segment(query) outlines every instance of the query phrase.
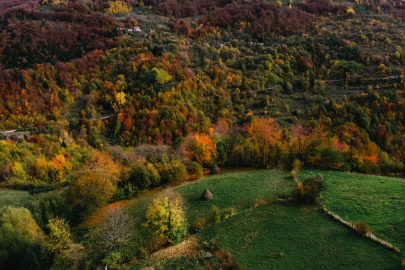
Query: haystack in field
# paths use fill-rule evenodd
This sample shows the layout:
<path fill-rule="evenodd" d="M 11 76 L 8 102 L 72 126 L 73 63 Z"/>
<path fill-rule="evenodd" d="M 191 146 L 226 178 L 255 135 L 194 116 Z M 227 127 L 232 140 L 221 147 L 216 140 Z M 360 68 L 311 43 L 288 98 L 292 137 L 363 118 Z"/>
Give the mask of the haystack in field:
<path fill-rule="evenodd" d="M 216 174 L 220 173 L 220 168 L 215 164 L 211 169 L 211 174 Z"/>
<path fill-rule="evenodd" d="M 213 196 L 211 192 L 207 189 L 205 189 L 205 190 L 202 195 L 201 194 L 200 200 L 204 201 L 208 201 L 213 200 Z"/>

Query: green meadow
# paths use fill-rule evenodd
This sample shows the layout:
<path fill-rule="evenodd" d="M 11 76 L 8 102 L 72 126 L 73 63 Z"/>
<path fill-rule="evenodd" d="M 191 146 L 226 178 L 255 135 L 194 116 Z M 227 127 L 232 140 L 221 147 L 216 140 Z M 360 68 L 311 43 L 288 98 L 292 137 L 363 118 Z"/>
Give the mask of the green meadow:
<path fill-rule="evenodd" d="M 309 206 L 299 205 L 287 199 L 294 184 L 287 172 L 279 173 L 275 171 L 260 170 L 243 172 L 224 173 L 207 177 L 175 188 L 182 196 L 185 202 L 188 224 L 194 224 L 198 218 L 205 216 L 214 205 L 221 209 L 231 207 L 235 208 L 235 215 L 209 227 L 197 234 L 200 243 L 214 243 L 232 256 L 233 260 L 246 269 L 400 269 L 402 254 L 386 248 L 367 238 L 360 236 L 352 229 L 338 222 L 321 210 L 321 206 Z M 404 193 L 404 182 L 400 179 L 326 171 L 304 171 L 298 173 L 298 180 L 303 180 L 312 173 L 322 173 L 326 178 L 328 188 L 322 195 L 322 204 L 345 219 L 355 221 L 360 220 L 369 223 L 373 233 L 402 249 L 405 243 L 404 230 L 400 227 L 404 211 L 404 200 L 399 196 Z M 155 269 L 205 269 L 195 258 L 177 258 L 155 265 Z M 131 210 L 132 215 L 138 218 L 139 232 L 143 235 L 147 234 L 147 229 L 139 225 L 145 221 L 143 216 L 148 204 L 156 194 L 141 198 L 134 204 Z M 199 197 L 206 187 L 213 193 L 214 201 L 200 202 Z M 278 181 L 278 194 L 288 195 L 285 201 L 274 201 L 275 181 Z M 146 260 L 140 265 L 135 265 L 132 269 L 141 269 L 154 263 Z M 266 205 L 255 206 L 256 199 L 263 199 L 267 201 Z M 216 260 L 215 256 L 206 260 Z"/>

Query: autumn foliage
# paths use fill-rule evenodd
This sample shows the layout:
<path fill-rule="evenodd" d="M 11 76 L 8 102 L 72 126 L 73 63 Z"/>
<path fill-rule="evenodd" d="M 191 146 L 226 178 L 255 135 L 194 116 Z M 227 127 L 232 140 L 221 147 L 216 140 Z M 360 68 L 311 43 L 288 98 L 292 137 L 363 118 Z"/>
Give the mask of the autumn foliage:
<path fill-rule="evenodd" d="M 84 217 L 107 204 L 114 194 L 116 190 L 116 185 L 110 180 L 104 177 L 103 174 L 97 173 L 99 174 L 88 174 L 81 177 L 69 188 L 69 192 L 67 194 L 67 199 L 75 208 L 80 215 Z"/>

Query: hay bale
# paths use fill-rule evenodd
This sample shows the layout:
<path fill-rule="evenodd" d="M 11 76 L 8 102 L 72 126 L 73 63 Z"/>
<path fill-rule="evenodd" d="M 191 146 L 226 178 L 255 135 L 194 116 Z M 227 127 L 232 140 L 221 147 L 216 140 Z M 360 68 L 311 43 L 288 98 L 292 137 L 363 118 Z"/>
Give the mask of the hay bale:
<path fill-rule="evenodd" d="M 200 200 L 204 201 L 208 201 L 213 200 L 213 196 L 211 192 L 207 189 L 205 189 L 205 190 L 202 194 L 200 198 Z"/>
<path fill-rule="evenodd" d="M 220 173 L 220 168 L 215 164 L 211 169 L 211 174 L 216 174 Z"/>

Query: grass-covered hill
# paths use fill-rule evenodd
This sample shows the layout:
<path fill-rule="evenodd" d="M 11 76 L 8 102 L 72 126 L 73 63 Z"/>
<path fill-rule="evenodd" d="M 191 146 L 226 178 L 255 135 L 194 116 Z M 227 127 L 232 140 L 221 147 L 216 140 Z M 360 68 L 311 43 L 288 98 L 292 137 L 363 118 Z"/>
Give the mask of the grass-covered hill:
<path fill-rule="evenodd" d="M 246 172 L 226 173 L 212 176 L 174 188 L 184 198 L 187 221 L 193 225 L 199 218 L 206 215 L 214 205 L 221 209 L 235 207 L 235 215 L 206 228 L 196 235 L 199 242 L 199 248 L 192 257 L 186 258 L 169 259 L 163 263 L 151 258 L 130 269 L 141 269 L 149 265 L 155 265 L 157 269 L 203 269 L 210 259 L 215 266 L 215 251 L 212 258 L 204 258 L 204 254 L 214 247 L 230 253 L 232 259 L 247 269 L 399 269 L 402 255 L 356 233 L 352 228 L 340 223 L 323 211 L 320 206 L 304 206 L 288 200 L 274 202 L 274 181 L 281 180 L 286 181 L 279 189 L 279 194 L 289 194 L 294 183 L 286 173 L 276 173 L 272 171 L 250 171 Z M 346 220 L 367 222 L 376 236 L 395 244 L 398 248 L 403 249 L 405 244 L 402 227 L 404 203 L 398 199 L 403 192 L 404 185 L 401 179 L 386 178 L 325 171 L 303 171 L 298 174 L 299 180 L 312 173 L 321 173 L 326 177 L 327 189 L 323 194 L 322 204 Z M 144 223 L 146 207 L 153 197 L 160 195 L 156 193 L 136 200 L 131 207 L 131 215 L 139 220 L 139 224 Z M 202 192 L 208 187 L 214 197 L 214 201 L 204 202 L 198 200 Z M 139 226 L 139 234 L 147 234 L 146 228 Z M 387 185 L 381 189 L 381 182 Z M 259 199 L 267 201 L 258 204 Z M 339 181 L 345 182 L 338 186 Z"/>

